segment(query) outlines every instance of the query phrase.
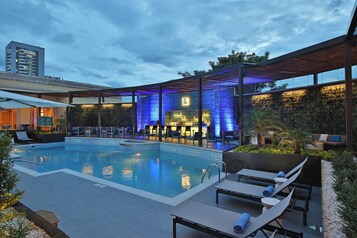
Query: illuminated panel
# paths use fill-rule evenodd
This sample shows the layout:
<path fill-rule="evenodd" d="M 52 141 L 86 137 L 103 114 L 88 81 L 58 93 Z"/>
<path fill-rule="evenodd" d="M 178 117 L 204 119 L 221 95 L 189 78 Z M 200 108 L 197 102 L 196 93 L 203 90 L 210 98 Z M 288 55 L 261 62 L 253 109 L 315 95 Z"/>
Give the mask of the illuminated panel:
<path fill-rule="evenodd" d="M 183 107 L 187 107 L 190 106 L 190 97 L 186 96 L 185 96 L 181 98 L 181 104 Z"/>

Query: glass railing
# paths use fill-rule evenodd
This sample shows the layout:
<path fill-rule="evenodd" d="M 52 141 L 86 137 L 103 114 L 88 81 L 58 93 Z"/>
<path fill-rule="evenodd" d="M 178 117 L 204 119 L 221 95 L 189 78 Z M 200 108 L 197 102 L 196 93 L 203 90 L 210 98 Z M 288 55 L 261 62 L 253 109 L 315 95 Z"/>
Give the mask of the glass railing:
<path fill-rule="evenodd" d="M 83 137 L 95 137 L 114 138 L 133 138 L 133 133 L 131 129 L 124 127 L 110 127 L 80 126 L 75 126 L 77 127 L 72 127 L 70 131 L 66 133 L 68 136 Z"/>

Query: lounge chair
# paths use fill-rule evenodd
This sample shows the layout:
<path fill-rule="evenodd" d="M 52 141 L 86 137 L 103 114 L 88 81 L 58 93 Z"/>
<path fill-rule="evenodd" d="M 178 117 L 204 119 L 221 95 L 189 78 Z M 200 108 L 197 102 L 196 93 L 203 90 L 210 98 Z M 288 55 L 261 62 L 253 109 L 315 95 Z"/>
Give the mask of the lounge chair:
<path fill-rule="evenodd" d="M 176 138 L 179 144 L 181 140 L 181 132 L 176 130 L 177 131 L 172 131 L 172 140 Z"/>
<path fill-rule="evenodd" d="M 241 178 L 269 182 L 274 182 L 274 178 L 278 177 L 277 176 L 277 173 L 263 171 L 250 169 L 243 169 L 236 173 L 238 176 L 238 182 L 239 182 Z M 286 173 L 285 178 L 289 178 L 301 168 L 305 165 L 308 159 L 308 157 L 306 157 L 304 161 L 303 161 L 299 164 Z M 312 186 L 310 185 L 297 185 L 293 184 L 297 187 L 307 189 L 309 193 L 309 199 L 311 199 Z"/>
<path fill-rule="evenodd" d="M 185 138 L 185 142 L 186 144 L 187 140 L 189 140 L 193 142 L 193 145 L 195 145 L 195 140 L 199 140 L 200 138 L 200 133 L 199 132 L 195 132 L 193 136 L 189 137 L 187 137 Z"/>
<path fill-rule="evenodd" d="M 18 142 L 23 143 L 30 142 L 34 140 L 30 138 L 29 138 L 26 132 L 27 131 L 16 131 L 16 135 Z"/>
<path fill-rule="evenodd" d="M 206 147 L 208 147 L 208 143 L 214 143 L 215 146 L 217 142 L 217 139 L 214 133 L 207 133 L 206 140 Z"/>
<path fill-rule="evenodd" d="M 261 186 L 250 184 L 226 180 L 216 186 L 216 204 L 218 204 L 218 199 L 219 193 L 246 199 L 258 201 L 260 202 L 262 198 L 264 198 L 263 192 L 266 188 L 265 186 Z M 276 187 L 270 197 L 276 197 L 279 195 L 286 195 L 283 190 L 289 187 L 297 178 L 300 174 L 302 169 L 301 167 L 298 172 L 297 172 L 283 183 Z M 306 197 L 294 196 L 294 198 L 298 199 L 303 201 L 304 205 L 302 207 L 295 205 L 293 207 L 294 210 L 303 211 L 303 223 L 306 227 L 307 219 L 307 212 L 309 208 L 308 198 Z"/>
<path fill-rule="evenodd" d="M 303 237 L 304 234 L 284 229 L 277 219 L 281 216 L 288 207 L 294 190 L 292 190 L 289 195 L 274 206 L 255 218 L 251 217 L 249 225 L 243 233 L 235 233 L 233 228 L 235 223 L 239 218 L 241 214 L 231 211 L 208 205 L 193 202 L 172 213 L 173 219 L 173 237 L 176 238 L 176 224 L 178 223 L 217 237 L 239 237 L 237 238 L 253 236 L 260 230 L 267 238 L 266 230 L 279 233 L 289 237 Z M 280 226 L 278 227 L 269 224 L 274 221 Z"/>

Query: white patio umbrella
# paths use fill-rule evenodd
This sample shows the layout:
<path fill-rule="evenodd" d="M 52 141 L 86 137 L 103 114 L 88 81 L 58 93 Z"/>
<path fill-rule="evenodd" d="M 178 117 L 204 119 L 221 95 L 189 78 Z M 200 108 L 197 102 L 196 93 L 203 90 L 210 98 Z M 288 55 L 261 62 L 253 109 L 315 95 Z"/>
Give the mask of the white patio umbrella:
<path fill-rule="evenodd" d="M 24 108 L 39 107 L 74 107 L 73 105 L 69 104 L 52 101 L 23 95 L 19 94 L 2 91 L 0 89 L 0 109 Z"/>

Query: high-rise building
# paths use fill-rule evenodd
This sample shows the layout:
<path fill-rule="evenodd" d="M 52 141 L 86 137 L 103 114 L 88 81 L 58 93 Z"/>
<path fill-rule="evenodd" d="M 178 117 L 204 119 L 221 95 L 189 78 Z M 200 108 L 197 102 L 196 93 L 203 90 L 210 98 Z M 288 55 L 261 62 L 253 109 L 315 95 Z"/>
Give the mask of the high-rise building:
<path fill-rule="evenodd" d="M 38 77 L 44 76 L 44 59 L 45 49 L 43 48 L 21 43 L 13 41 L 11 41 L 6 47 L 5 51 L 6 59 L 5 71 L 9 72 L 16 73 L 23 75 L 34 76 L 40 76 Z"/>

